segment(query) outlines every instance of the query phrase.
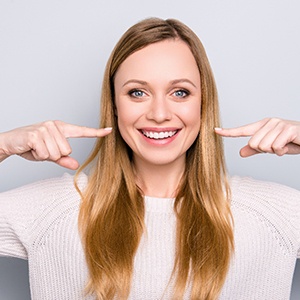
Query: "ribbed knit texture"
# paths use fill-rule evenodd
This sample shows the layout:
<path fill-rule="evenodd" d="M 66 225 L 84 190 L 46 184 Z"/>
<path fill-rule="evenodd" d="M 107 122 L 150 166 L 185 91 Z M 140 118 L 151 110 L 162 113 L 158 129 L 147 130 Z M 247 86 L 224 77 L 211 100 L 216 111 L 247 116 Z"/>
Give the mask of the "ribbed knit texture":
<path fill-rule="evenodd" d="M 93 297 L 85 298 L 83 292 L 88 275 L 77 225 L 80 198 L 73 185 L 73 177 L 67 174 L 62 177 L 42 181 L 0 194 L 0 255 L 17 257 L 29 260 L 31 294 L 33 300 L 66 300 L 93 299 Z M 293 273 L 297 256 L 300 252 L 300 192 L 278 184 L 256 181 L 252 179 L 235 177 L 231 180 L 232 194 L 232 209 L 235 225 L 235 253 L 232 259 L 230 270 L 221 294 L 220 299 L 233 300 L 285 300 L 289 299 Z M 147 231 L 142 238 L 135 260 L 135 268 L 130 297 L 131 300 L 148 300 L 171 299 L 172 283 L 168 285 L 173 267 L 176 219 L 173 210 L 173 199 L 165 199 L 145 197 L 146 214 L 145 219 Z M 88 179 L 83 174 L 80 178 L 80 187 L 84 187 Z"/>

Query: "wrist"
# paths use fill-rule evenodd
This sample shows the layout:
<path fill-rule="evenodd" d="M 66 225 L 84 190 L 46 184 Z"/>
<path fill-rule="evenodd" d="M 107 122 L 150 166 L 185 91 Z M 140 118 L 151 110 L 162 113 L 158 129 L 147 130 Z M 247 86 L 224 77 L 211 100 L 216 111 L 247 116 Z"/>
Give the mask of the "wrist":
<path fill-rule="evenodd" d="M 8 155 L 6 149 L 5 151 L 4 143 L 5 145 L 4 140 L 5 140 L 4 137 L 4 133 L 0 133 L 0 162 L 7 158 L 8 157 L 10 156 Z"/>

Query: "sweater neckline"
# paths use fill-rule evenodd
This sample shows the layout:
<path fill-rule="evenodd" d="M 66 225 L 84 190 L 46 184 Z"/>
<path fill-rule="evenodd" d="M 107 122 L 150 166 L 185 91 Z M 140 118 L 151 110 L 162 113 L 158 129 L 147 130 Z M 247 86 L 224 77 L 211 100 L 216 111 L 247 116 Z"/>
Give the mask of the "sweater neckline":
<path fill-rule="evenodd" d="M 176 198 L 163 198 L 147 196 L 144 196 L 145 205 L 145 209 L 146 211 L 155 212 L 164 212 L 162 213 L 172 212 L 175 199 Z"/>

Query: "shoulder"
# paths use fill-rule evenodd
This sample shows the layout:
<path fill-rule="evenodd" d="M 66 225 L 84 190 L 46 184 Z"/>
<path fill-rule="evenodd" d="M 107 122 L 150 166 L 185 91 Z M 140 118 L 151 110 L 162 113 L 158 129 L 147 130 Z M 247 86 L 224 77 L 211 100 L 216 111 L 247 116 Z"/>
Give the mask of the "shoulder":
<path fill-rule="evenodd" d="M 74 177 L 65 173 L 62 177 L 56 178 L 52 178 L 35 182 L 6 192 L 0 193 L 0 239 L 4 240 L 0 248 L 0 252 L 19 257 L 25 258 L 28 253 L 35 247 L 46 244 L 46 241 L 57 239 L 51 236 L 56 232 L 61 232 L 61 236 L 67 229 L 68 233 L 72 232 L 72 234 L 76 233 L 76 225 L 79 206 L 81 198 L 74 185 Z M 84 189 L 88 178 L 84 175 L 79 175 L 77 183 L 79 188 Z"/>
<path fill-rule="evenodd" d="M 4 192 L 0 193 L 0 197 L 5 198 L 11 197 L 12 198 L 18 195 L 23 195 L 21 196 L 29 195 L 33 196 L 38 195 L 38 196 L 56 193 L 60 190 L 73 190 L 74 184 L 74 176 L 66 173 L 60 177 L 56 177 L 42 180 L 38 181 Z M 78 176 L 78 183 L 79 187 L 85 186 L 87 182 L 87 177 L 84 173 Z"/>
<path fill-rule="evenodd" d="M 279 201 L 279 204 L 283 204 L 288 202 L 292 204 L 294 202 L 300 204 L 300 191 L 295 189 L 278 183 L 266 181 L 257 180 L 250 177 L 241 177 L 235 176 L 230 179 L 230 183 L 232 194 L 232 200 L 236 202 L 242 201 L 246 199 L 254 199 L 260 200 L 264 202 L 273 201 Z"/>
<path fill-rule="evenodd" d="M 247 177 L 233 177 L 230 182 L 231 184 L 231 202 L 233 214 L 235 219 L 246 219 L 271 225 L 278 230 L 285 230 L 285 231 L 295 235 L 300 243 L 300 191 L 284 185 L 272 182 L 255 180 L 255 179 Z"/>
<path fill-rule="evenodd" d="M 234 221 L 237 240 L 242 240 L 242 245 L 245 241 L 245 237 L 250 238 L 252 244 L 255 239 L 259 239 L 258 245 L 272 245 L 271 248 L 284 250 L 284 253 L 292 253 L 293 257 L 300 256 L 300 191 L 284 185 L 272 182 L 261 181 L 246 177 L 234 177 L 230 179 L 231 187 L 231 204 Z"/>
<path fill-rule="evenodd" d="M 63 176 L 56 178 L 52 178 L 43 180 L 28 184 L 18 188 L 1 193 L 0 194 L 0 203 L 2 214 L 11 218 L 16 219 L 33 220 L 39 217 L 44 211 L 53 209 L 53 207 L 59 208 L 73 204 L 78 205 L 80 200 L 80 196 L 75 187 L 74 182 L 74 177 L 69 174 L 64 174 Z M 78 185 L 81 190 L 87 184 L 87 176 L 83 174 L 78 177 Z"/>

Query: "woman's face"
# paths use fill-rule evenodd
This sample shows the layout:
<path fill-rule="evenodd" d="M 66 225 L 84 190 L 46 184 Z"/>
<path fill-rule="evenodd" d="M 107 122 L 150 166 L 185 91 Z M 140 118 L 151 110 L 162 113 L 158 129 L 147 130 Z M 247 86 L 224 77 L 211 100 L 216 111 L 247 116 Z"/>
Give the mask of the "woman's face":
<path fill-rule="evenodd" d="M 166 40 L 148 46 L 132 54 L 122 63 L 117 72 L 114 80 L 116 112 L 118 119 L 118 127 L 123 138 L 132 150 L 135 164 L 141 162 L 156 165 L 165 165 L 177 162 L 185 164 L 185 154 L 196 138 L 200 129 L 201 91 L 200 82 L 200 76 L 196 62 L 187 44 L 180 40 Z"/>

